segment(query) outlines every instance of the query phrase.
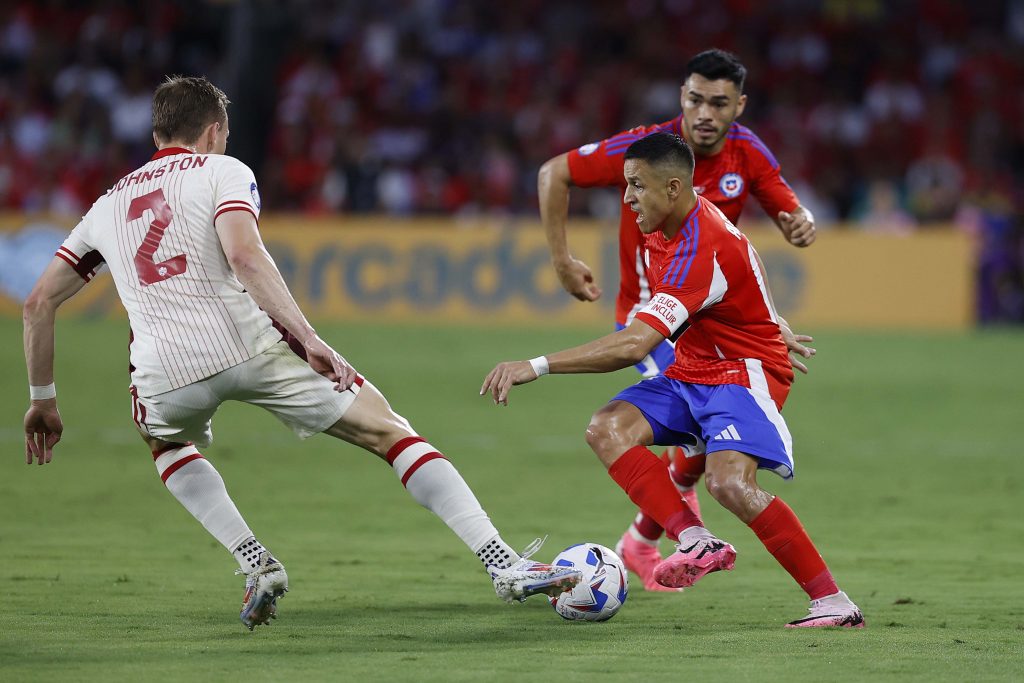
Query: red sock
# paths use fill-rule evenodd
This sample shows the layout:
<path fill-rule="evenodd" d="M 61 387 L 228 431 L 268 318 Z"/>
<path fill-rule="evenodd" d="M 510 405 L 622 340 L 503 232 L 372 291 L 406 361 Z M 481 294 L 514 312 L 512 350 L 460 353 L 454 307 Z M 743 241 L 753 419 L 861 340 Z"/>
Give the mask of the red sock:
<path fill-rule="evenodd" d="M 672 537 L 677 538 L 683 530 L 692 526 L 703 526 L 703 522 L 680 497 L 668 474 L 666 465 L 653 453 L 644 446 L 637 446 L 630 449 L 617 459 L 609 469 L 609 474 L 639 508 L 658 522 Z"/>
<path fill-rule="evenodd" d="M 656 542 L 663 535 L 664 530 L 655 519 L 641 510 L 636 517 L 632 525 L 640 535 L 649 540 Z"/>
<path fill-rule="evenodd" d="M 777 496 L 749 525 L 766 548 L 807 593 L 812 600 L 818 599 L 838 592 L 838 588 L 828 568 L 794 512 Z"/>
<path fill-rule="evenodd" d="M 633 523 L 633 526 L 637 532 L 645 538 L 656 542 L 664 532 L 664 530 L 653 517 L 640 510 Z M 660 460 L 667 465 L 671 465 L 673 448 L 669 448 L 660 455 Z"/>
<path fill-rule="evenodd" d="M 688 457 L 682 448 L 677 448 L 675 453 L 670 471 L 673 480 L 677 486 L 684 487 L 691 487 L 695 485 L 704 472 L 705 468 L 706 455 L 700 455 Z"/>

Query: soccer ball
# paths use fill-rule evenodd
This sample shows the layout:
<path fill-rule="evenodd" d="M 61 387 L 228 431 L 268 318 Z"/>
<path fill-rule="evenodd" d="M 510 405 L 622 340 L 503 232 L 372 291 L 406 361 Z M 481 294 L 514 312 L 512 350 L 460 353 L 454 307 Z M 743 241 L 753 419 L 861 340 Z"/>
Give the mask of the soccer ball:
<path fill-rule="evenodd" d="M 614 616 L 626 600 L 628 591 L 627 572 L 620 558 L 609 548 L 593 543 L 583 543 L 568 547 L 556 556 L 552 564 L 560 566 L 570 566 L 581 570 L 583 575 L 581 582 L 572 590 L 549 599 L 556 612 L 567 620 L 605 621 Z"/>

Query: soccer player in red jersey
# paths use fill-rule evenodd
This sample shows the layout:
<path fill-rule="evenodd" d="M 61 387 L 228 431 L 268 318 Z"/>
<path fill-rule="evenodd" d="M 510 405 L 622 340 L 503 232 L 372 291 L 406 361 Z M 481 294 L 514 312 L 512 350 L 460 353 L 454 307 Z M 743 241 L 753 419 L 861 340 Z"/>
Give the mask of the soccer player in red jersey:
<path fill-rule="evenodd" d="M 558 276 L 565 289 L 582 301 L 593 301 L 602 296 L 587 265 L 571 255 L 566 238 L 569 187 L 624 186 L 623 175 L 624 153 L 632 142 L 654 132 L 664 131 L 682 136 L 695 152 L 694 190 L 718 207 L 733 224 L 737 223 L 748 195 L 753 195 L 792 245 L 806 247 L 815 240 L 815 221 L 780 174 L 780 165 L 765 144 L 749 129 L 736 122 L 746 106 L 746 96 L 743 92 L 746 70 L 735 55 L 714 48 L 696 55 L 687 63 L 681 94 L 682 115 L 661 124 L 635 127 L 599 142 L 591 143 L 548 160 L 539 171 L 538 186 L 541 216 Z M 623 204 L 620 219 L 619 245 L 620 279 L 615 315 L 616 329 L 624 328 L 650 299 L 651 281 L 641 257 L 642 235 L 637 228 L 635 212 Z M 656 547 L 663 530 L 650 516 L 640 512 L 616 546 L 628 568 L 639 575 L 647 590 L 663 590 L 652 577 L 653 568 L 662 558 Z M 694 506 L 698 506 L 694 486 L 705 468 L 701 443 L 694 441 L 666 454 L 672 459 L 671 474 L 681 493 Z M 664 343 L 636 365 L 645 378 L 663 372 L 674 356 L 671 342 Z M 793 350 L 805 356 L 811 352 L 796 344 Z"/>
<path fill-rule="evenodd" d="M 706 529 L 699 514 L 680 496 L 667 475 L 667 467 L 647 446 L 676 446 L 695 433 L 707 444 L 706 474 L 709 493 L 747 525 L 812 599 L 808 616 L 789 622 L 792 627 L 864 625 L 863 615 L 841 590 L 795 514 L 783 501 L 758 486 L 757 469 L 768 469 L 787 479 L 793 476 L 792 440 L 781 412 L 793 379 L 784 335 L 789 334 L 776 314 L 759 257 L 747 239 L 714 204 L 693 192 L 694 157 L 688 145 L 676 134 L 658 132 L 631 143 L 624 155 L 625 196 L 644 239 L 643 259 L 651 276 L 653 295 L 624 329 L 583 345 L 529 360 L 500 363 L 488 374 L 480 390 L 505 405 L 512 386 L 533 381 L 545 373 L 612 372 L 638 362 L 667 339 L 677 339 L 674 361 L 664 372 L 625 389 L 593 415 L 585 437 L 588 443 L 627 495 L 678 540 L 677 551 L 656 566 L 653 577 L 667 587 L 687 587 L 709 572 L 732 569 L 736 550 Z"/>

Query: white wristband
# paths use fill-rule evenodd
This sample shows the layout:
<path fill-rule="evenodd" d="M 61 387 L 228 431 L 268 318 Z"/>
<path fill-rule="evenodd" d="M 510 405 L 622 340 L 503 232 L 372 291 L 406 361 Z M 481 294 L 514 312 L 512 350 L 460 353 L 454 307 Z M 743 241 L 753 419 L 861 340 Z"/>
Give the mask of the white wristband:
<path fill-rule="evenodd" d="M 30 400 L 41 400 L 52 399 L 56 397 L 55 384 L 51 382 L 49 385 L 41 386 L 36 386 L 30 385 Z"/>
<path fill-rule="evenodd" d="M 538 378 L 549 373 L 549 363 L 546 356 L 540 356 L 529 361 Z"/>

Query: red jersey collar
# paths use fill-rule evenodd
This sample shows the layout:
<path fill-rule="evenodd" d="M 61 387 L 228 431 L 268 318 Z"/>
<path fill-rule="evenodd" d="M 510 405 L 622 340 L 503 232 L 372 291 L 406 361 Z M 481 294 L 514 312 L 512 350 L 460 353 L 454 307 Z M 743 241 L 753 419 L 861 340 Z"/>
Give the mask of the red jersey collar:
<path fill-rule="evenodd" d="M 195 154 L 194 151 L 186 148 L 178 147 L 169 147 L 157 150 L 151 158 L 151 161 L 168 156 L 180 154 Z"/>

